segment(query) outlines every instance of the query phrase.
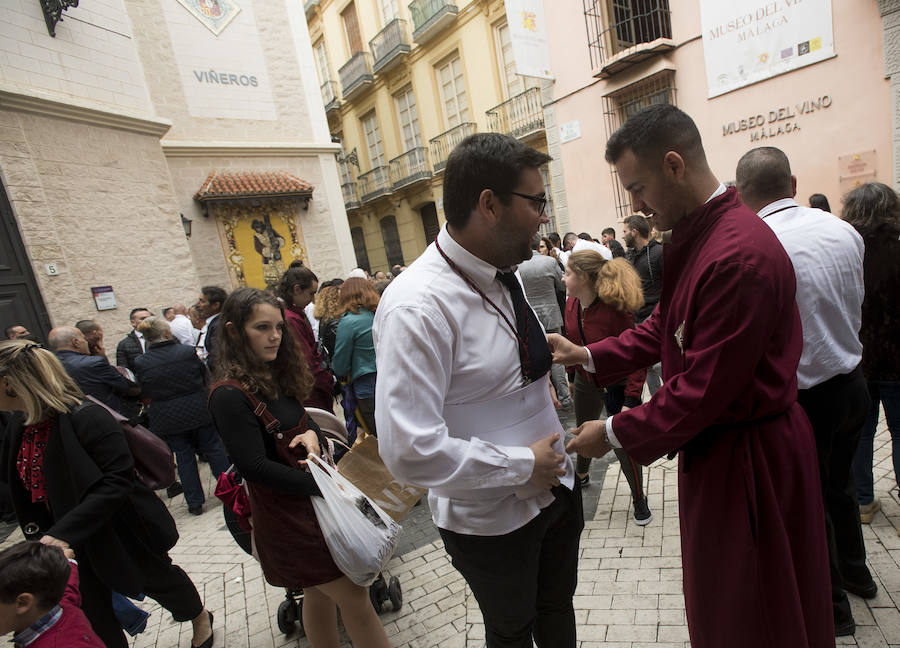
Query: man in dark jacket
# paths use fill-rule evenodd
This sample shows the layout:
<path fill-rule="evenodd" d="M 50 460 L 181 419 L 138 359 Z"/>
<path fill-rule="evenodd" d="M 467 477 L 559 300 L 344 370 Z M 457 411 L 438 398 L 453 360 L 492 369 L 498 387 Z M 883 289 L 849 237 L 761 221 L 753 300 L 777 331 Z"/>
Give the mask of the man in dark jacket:
<path fill-rule="evenodd" d="M 219 286 L 203 286 L 201 290 L 201 294 L 196 305 L 199 313 L 206 321 L 198 339 L 197 346 L 200 351 L 199 355 L 209 368 L 213 369 L 215 356 L 214 345 L 217 339 L 217 333 L 219 322 L 219 314 L 223 304 L 227 297 L 227 292 Z"/>
<path fill-rule="evenodd" d="M 660 299 L 662 291 L 663 275 L 663 246 L 656 240 L 650 238 L 650 228 L 648 219 L 639 215 L 633 215 L 625 220 L 623 237 L 627 247 L 626 258 L 635 268 L 642 281 L 645 304 L 635 312 L 635 323 L 640 324 L 650 316 Z M 662 384 L 661 364 L 657 363 L 647 369 L 646 383 L 651 397 Z"/>
<path fill-rule="evenodd" d="M 83 333 L 75 327 L 58 327 L 51 330 L 49 336 L 49 344 L 60 360 L 67 372 L 86 395 L 92 396 L 117 411 L 121 410 L 121 396 L 134 397 L 140 393 L 139 387 L 127 379 L 109 364 L 108 360 L 104 357 L 89 355 L 89 345 Z"/>
<path fill-rule="evenodd" d="M 130 313 L 130 320 L 133 330 L 128 334 L 118 343 L 116 351 L 116 365 L 126 367 L 133 372 L 134 370 L 134 359 L 145 351 L 145 345 L 141 335 L 136 330 L 138 325 L 146 318 L 153 314 L 146 308 L 135 308 Z"/>

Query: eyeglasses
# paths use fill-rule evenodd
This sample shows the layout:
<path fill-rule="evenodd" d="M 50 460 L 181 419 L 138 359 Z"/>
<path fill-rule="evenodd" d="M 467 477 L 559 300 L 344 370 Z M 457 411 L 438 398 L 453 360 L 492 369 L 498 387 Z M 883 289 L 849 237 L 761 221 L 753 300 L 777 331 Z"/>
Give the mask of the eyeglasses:
<path fill-rule="evenodd" d="M 547 202 L 546 196 L 542 194 L 536 195 L 531 195 L 517 192 L 513 191 L 509 191 L 508 193 L 514 195 L 536 202 L 538 206 L 539 215 L 543 216 Z"/>

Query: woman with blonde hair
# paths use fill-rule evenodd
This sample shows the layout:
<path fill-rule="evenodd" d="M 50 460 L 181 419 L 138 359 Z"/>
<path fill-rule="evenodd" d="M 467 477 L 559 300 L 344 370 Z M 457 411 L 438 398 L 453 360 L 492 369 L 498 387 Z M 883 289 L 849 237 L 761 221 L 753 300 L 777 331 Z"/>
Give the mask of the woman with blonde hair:
<path fill-rule="evenodd" d="M 332 365 L 336 376 L 346 377 L 351 395 L 355 397 L 360 417 L 368 432 L 377 436 L 375 421 L 375 389 L 377 373 L 372 327 L 375 313 L 380 298 L 373 285 L 369 280 L 360 278 L 350 278 L 343 283 L 340 289 L 340 308 L 343 313 L 337 328 L 335 348 Z"/>
<path fill-rule="evenodd" d="M 0 440 L 0 481 L 9 484 L 17 517 L 26 539 L 75 551 L 79 561 L 82 607 L 96 634 L 110 648 L 126 648 L 127 642 L 113 612 L 112 591 L 138 598 L 143 592 L 161 604 L 178 622 L 191 621 L 193 625 L 192 647 L 210 648 L 213 644 L 212 615 L 204 607 L 196 588 L 182 568 L 172 564 L 168 552 L 179 538 L 175 523 L 165 506 L 154 493 L 135 478 L 134 463 L 121 427 L 103 407 L 83 400 L 83 394 L 54 355 L 31 341 L 0 341 L 0 410 L 13 412 L 7 432 Z"/>
<path fill-rule="evenodd" d="M 319 344 L 325 352 L 323 356 L 329 365 L 334 354 L 337 326 L 343 311 L 340 307 L 340 287 L 344 281 L 340 279 L 333 279 L 322 284 L 316 296 L 314 313 L 314 317 L 319 321 Z"/>
<path fill-rule="evenodd" d="M 634 311 L 644 305 L 644 300 L 640 276 L 623 257 L 607 261 L 595 250 L 583 250 L 570 254 L 563 280 L 566 286 L 568 296 L 565 313 L 565 328 L 567 338 L 581 347 L 621 333 L 625 330 L 634 327 Z M 646 370 L 639 370 L 617 384 L 605 386 L 597 384 L 593 375 L 579 366 L 574 369 L 574 394 L 576 422 L 579 426 L 586 421 L 598 419 L 605 404 L 608 416 L 641 404 L 641 397 Z M 633 518 L 636 524 L 643 526 L 653 520 L 642 485 L 642 469 L 623 449 L 615 449 L 616 454 L 631 489 L 634 508 Z M 578 455 L 576 473 L 584 486 L 589 480 L 590 458 Z"/>

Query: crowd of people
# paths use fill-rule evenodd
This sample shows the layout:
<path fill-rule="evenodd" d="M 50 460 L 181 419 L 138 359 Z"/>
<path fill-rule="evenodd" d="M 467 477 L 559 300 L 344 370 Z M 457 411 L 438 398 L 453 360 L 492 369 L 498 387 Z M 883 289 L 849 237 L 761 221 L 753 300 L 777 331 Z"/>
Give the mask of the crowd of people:
<path fill-rule="evenodd" d="M 0 552 L 0 566 L 17 575 L 0 586 L 0 607 L 30 595 L 14 631 L 29 632 L 62 610 L 89 640 L 91 631 L 108 646 L 126 645 L 110 597 L 148 595 L 194 628 L 192 646 L 212 646 L 212 617 L 187 575 L 167 556 L 178 537 L 174 522 L 159 498 L 138 481 L 118 424 L 87 396 L 135 421 L 142 421 L 172 448 L 179 478 L 167 495 L 182 494 L 191 515 L 205 512 L 198 455 L 217 477 L 231 470 L 246 483 L 253 516 L 253 549 L 269 584 L 304 590 L 303 625 L 314 647 L 337 646 L 337 608 L 355 646 L 389 645 L 366 591 L 340 572 L 326 545 L 310 499 L 322 494 L 305 466 L 329 445 L 312 413 L 333 413 L 338 398 L 348 433 L 374 435 L 385 464 L 398 480 L 429 489 L 429 504 L 446 550 L 472 590 L 483 614 L 487 646 L 576 646 L 574 595 L 583 518 L 580 490 L 590 487 L 590 461 L 613 450 L 631 490 L 633 523 L 653 522 L 641 468 L 662 457 L 678 457 L 685 604 L 692 646 L 824 646 L 856 631 L 848 594 L 872 599 L 879 589 L 868 569 L 861 527 L 879 511 L 872 478 L 873 439 L 882 404 L 894 442 L 895 475 L 900 485 L 900 263 L 900 198 L 885 184 L 867 183 L 845 195 L 839 218 L 819 193 L 801 207 L 787 155 L 772 146 L 750 150 L 737 163 L 733 182 L 721 183 L 708 165 L 695 123 L 677 108 L 661 104 L 639 112 L 611 137 L 605 151 L 638 212 L 624 220 L 622 232 L 547 234 L 542 166 L 549 157 L 499 133 L 470 135 L 450 155 L 443 175 L 446 225 L 414 264 L 371 275 L 363 268 L 324 282 L 298 260 L 285 271 L 275 289 L 203 287 L 194 305 L 130 311 L 131 332 L 117 344 L 113 366 L 98 321 L 86 319 L 50 330 L 45 349 L 22 324 L 10 325 L 0 346 L 0 407 L 6 432 L 0 438 L 0 482 L 5 483 L 6 508 L 32 543 Z M 84 624 L 63 592 L 80 578 Z M 557 410 L 572 408 L 577 427 L 568 445 Z"/>

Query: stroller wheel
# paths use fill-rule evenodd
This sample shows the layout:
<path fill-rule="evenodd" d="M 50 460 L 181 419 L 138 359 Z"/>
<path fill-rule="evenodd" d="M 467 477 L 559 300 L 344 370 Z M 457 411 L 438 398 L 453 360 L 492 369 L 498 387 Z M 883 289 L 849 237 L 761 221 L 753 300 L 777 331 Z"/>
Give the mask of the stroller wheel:
<path fill-rule="evenodd" d="M 377 614 L 382 612 L 382 604 L 384 599 L 381 595 L 380 590 L 377 586 L 378 580 L 369 587 L 369 597 L 372 604 Z"/>
<path fill-rule="evenodd" d="M 388 588 L 388 597 L 391 603 L 393 612 L 397 612 L 401 609 L 403 600 L 401 587 L 397 576 L 390 577 Z"/>
<path fill-rule="evenodd" d="M 299 606 L 292 599 L 286 599 L 280 603 L 277 612 L 277 624 L 279 629 L 283 634 L 288 635 L 292 633 L 296 628 L 296 622 L 299 618 L 298 611 Z"/>

